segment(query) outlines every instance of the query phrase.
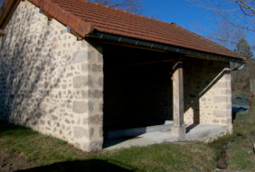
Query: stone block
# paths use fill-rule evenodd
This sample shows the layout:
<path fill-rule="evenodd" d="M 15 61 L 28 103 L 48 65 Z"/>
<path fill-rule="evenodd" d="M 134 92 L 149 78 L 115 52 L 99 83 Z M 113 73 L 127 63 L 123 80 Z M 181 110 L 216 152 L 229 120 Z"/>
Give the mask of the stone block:
<path fill-rule="evenodd" d="M 89 66 L 89 71 L 96 73 L 102 73 L 103 71 L 103 66 L 102 65 L 92 64 Z"/>
<path fill-rule="evenodd" d="M 224 78 L 226 78 L 224 79 L 230 82 L 231 78 L 231 75 L 230 74 L 226 74 Z"/>
<path fill-rule="evenodd" d="M 88 91 L 82 90 L 82 99 L 87 99 L 88 97 Z"/>
<path fill-rule="evenodd" d="M 81 67 L 82 72 L 86 72 L 89 71 L 89 64 L 85 63 L 84 62 L 81 66 Z"/>
<path fill-rule="evenodd" d="M 73 130 L 74 137 L 78 139 L 85 137 L 88 137 L 89 136 L 89 132 L 85 129 L 81 127 L 74 127 Z"/>
<path fill-rule="evenodd" d="M 89 123 L 92 124 L 102 124 L 103 119 L 103 115 L 97 115 L 89 117 Z"/>
<path fill-rule="evenodd" d="M 213 99 L 215 104 L 216 103 L 226 103 L 228 101 L 227 98 L 228 97 L 222 96 L 215 96 Z"/>
<path fill-rule="evenodd" d="M 88 81 L 87 82 L 89 87 L 93 87 L 94 85 L 94 83 L 93 76 L 89 75 L 91 76 L 88 76 Z"/>
<path fill-rule="evenodd" d="M 88 143 L 84 143 L 82 147 L 83 150 L 90 152 L 96 152 L 102 150 L 103 141 L 95 141 Z"/>
<path fill-rule="evenodd" d="M 213 122 L 214 124 L 218 124 L 219 122 L 219 120 L 214 119 Z"/>
<path fill-rule="evenodd" d="M 89 103 L 88 101 L 88 106 L 89 112 L 93 112 L 94 110 L 94 103 L 90 101 Z"/>
<path fill-rule="evenodd" d="M 88 80 L 87 76 L 77 76 L 73 78 L 73 87 L 76 88 L 82 88 L 84 86 L 88 85 Z"/>
<path fill-rule="evenodd" d="M 226 111 L 218 110 L 214 110 L 213 113 L 215 117 L 226 117 Z"/>
<path fill-rule="evenodd" d="M 88 52 L 84 50 L 82 51 L 77 51 L 73 53 L 73 63 L 81 63 L 85 61 L 87 58 L 88 60 Z"/>
<path fill-rule="evenodd" d="M 103 97 L 103 92 L 98 90 L 89 90 L 88 94 L 89 98 L 93 98 L 98 99 Z"/>
<path fill-rule="evenodd" d="M 94 57 L 94 51 L 89 51 L 88 54 L 87 59 L 88 61 L 92 61 Z"/>
<path fill-rule="evenodd" d="M 74 101 L 73 104 L 73 112 L 78 113 L 86 113 L 88 110 L 88 104 L 84 101 Z"/>
<path fill-rule="evenodd" d="M 99 86 L 103 86 L 104 84 L 104 78 L 102 77 L 101 76 L 98 80 L 98 84 Z"/>
<path fill-rule="evenodd" d="M 223 90 L 222 89 L 221 94 L 230 95 L 231 95 L 231 90 L 229 89 L 225 89 L 227 90 Z"/>
<path fill-rule="evenodd" d="M 89 138 L 93 138 L 94 134 L 94 128 L 90 128 L 89 133 Z"/>
<path fill-rule="evenodd" d="M 214 88 L 226 88 L 227 87 L 227 83 L 225 82 L 217 82 L 214 86 Z"/>

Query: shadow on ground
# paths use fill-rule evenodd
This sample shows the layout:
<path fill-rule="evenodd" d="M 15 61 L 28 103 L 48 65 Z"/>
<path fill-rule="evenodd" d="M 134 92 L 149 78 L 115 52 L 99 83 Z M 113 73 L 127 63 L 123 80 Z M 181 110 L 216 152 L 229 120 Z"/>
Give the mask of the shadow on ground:
<path fill-rule="evenodd" d="M 89 160 L 81 161 L 75 160 L 77 161 L 72 161 L 56 163 L 50 165 L 39 167 L 23 170 L 15 171 L 18 172 L 103 172 L 101 171 L 108 172 L 126 172 L 137 171 L 137 169 L 133 169 L 130 167 L 126 167 L 126 165 L 121 164 L 118 162 L 112 162 L 101 160 L 96 159 L 93 159 Z"/>
<path fill-rule="evenodd" d="M 21 129 L 26 130 L 26 128 L 16 125 L 3 121 L 0 120 L 0 134 L 2 132 L 14 130 L 23 130 Z"/>

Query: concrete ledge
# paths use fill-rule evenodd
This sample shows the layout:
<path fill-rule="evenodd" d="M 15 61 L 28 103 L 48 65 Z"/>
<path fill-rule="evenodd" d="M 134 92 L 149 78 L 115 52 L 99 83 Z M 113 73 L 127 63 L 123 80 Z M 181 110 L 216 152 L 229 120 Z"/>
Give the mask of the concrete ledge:
<path fill-rule="evenodd" d="M 113 139 L 107 140 L 104 144 L 104 150 L 111 150 L 116 149 L 127 148 L 135 146 L 144 146 L 162 143 L 167 142 L 175 142 L 179 141 L 179 138 L 175 135 L 173 135 L 171 131 L 155 131 L 153 132 L 149 132 L 138 136 L 131 139 Z M 228 130 L 228 126 L 212 125 L 205 125 L 199 124 L 193 128 L 186 134 L 185 141 L 192 141 L 207 142 L 205 143 L 211 142 L 217 139 L 222 136 L 227 134 Z"/>
<path fill-rule="evenodd" d="M 140 135 L 145 133 L 159 131 L 169 131 L 173 125 L 173 122 L 172 124 L 162 125 L 153 126 L 145 127 L 135 128 L 122 130 L 110 131 L 107 133 L 107 139 L 111 139 L 123 137 L 131 137 Z"/>
<path fill-rule="evenodd" d="M 213 141 L 224 135 L 228 134 L 228 126 L 212 125 L 204 125 L 200 124 L 191 130 L 186 134 L 185 140 L 188 141 L 197 141 L 204 142 L 208 143 Z"/>

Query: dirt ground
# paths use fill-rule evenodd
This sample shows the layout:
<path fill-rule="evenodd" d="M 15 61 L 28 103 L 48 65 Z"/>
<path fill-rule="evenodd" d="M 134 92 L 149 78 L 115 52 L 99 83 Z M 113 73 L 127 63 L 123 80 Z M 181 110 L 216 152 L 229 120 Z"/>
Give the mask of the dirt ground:
<path fill-rule="evenodd" d="M 10 152 L 0 150 L 0 172 L 12 172 L 21 170 L 28 169 L 32 168 L 36 166 L 34 163 L 27 162 L 25 156 L 19 154 L 13 153 L 8 153 Z"/>

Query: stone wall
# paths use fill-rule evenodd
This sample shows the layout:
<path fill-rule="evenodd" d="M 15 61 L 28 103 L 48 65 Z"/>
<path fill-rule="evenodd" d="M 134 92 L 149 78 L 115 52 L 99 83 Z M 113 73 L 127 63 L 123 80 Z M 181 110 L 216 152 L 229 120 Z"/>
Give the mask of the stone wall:
<path fill-rule="evenodd" d="M 185 111 L 185 123 L 193 124 L 194 123 L 208 124 L 225 125 L 229 126 L 229 132 L 233 131 L 232 130 L 232 113 L 231 90 L 231 76 L 229 70 L 229 63 L 216 61 L 211 61 L 199 59 L 184 60 L 184 79 Z"/>
<path fill-rule="evenodd" d="M 48 18 L 39 12 L 39 8 L 27 1 L 21 2 L 5 30 L 8 33 L 0 39 L 0 111 L 1 109 L 0 119 L 5 120 L 31 128 L 43 133 L 65 140 L 83 150 L 90 151 L 101 150 L 103 138 L 102 127 L 103 85 L 103 62 L 102 51 L 99 47 L 93 46 L 86 41 L 77 41 L 76 37 L 67 32 L 67 28 L 55 20 L 48 21 Z"/>

